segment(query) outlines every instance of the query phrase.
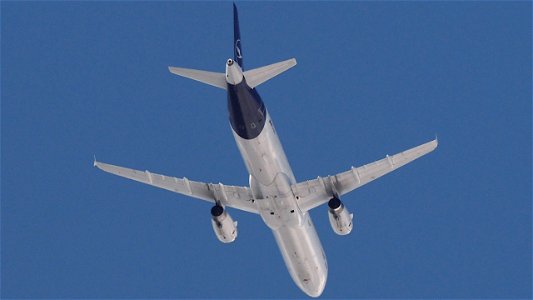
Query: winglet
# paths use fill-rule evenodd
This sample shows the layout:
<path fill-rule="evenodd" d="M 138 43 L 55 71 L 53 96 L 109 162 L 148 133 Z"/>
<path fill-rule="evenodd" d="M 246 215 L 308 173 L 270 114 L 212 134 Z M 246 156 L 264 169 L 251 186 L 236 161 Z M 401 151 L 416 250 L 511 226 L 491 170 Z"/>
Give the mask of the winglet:
<path fill-rule="evenodd" d="M 435 149 L 437 148 L 439 143 L 437 134 L 435 134 L 435 139 L 432 141 L 430 142 L 433 143 L 434 147 L 432 148 Z"/>
<path fill-rule="evenodd" d="M 94 158 L 93 165 L 95 167 L 97 167 L 98 161 L 97 163 L 96 157 L 94 154 Z"/>

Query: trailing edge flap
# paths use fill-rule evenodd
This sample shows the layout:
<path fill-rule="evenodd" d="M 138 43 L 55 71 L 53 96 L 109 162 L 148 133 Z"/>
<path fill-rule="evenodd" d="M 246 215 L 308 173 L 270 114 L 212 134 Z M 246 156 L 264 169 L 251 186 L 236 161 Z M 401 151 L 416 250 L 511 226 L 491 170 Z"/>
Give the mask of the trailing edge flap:
<path fill-rule="evenodd" d="M 227 86 L 225 75 L 224 73 L 211 72 L 207 71 L 198 70 L 175 67 L 169 67 L 169 71 L 174 74 L 191 79 L 210 85 L 226 90 Z"/>
<path fill-rule="evenodd" d="M 272 78 L 280 74 L 289 69 L 297 64 L 296 59 L 293 58 L 288 60 L 276 63 L 244 72 L 244 76 L 249 87 L 254 88 Z"/>

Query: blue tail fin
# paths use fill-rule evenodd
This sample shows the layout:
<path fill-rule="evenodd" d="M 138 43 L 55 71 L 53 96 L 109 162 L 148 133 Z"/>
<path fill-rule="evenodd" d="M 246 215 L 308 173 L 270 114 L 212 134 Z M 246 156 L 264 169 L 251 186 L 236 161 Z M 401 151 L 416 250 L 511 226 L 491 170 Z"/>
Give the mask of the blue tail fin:
<path fill-rule="evenodd" d="M 233 3 L 234 25 L 234 62 L 235 60 L 244 71 L 243 64 L 243 56 L 241 42 L 239 24 L 237 7 L 236 7 L 235 3 Z"/>

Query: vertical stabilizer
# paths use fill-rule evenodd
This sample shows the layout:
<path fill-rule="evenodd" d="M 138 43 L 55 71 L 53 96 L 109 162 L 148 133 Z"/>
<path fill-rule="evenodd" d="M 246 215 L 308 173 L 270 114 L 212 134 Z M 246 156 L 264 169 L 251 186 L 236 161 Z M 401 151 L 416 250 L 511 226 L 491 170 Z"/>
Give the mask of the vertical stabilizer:
<path fill-rule="evenodd" d="M 243 70 L 244 70 L 243 65 L 243 56 L 242 50 L 240 33 L 238 15 L 237 7 L 236 6 L 234 2 L 233 4 L 234 26 L 234 61 L 236 61 L 241 68 Z"/>

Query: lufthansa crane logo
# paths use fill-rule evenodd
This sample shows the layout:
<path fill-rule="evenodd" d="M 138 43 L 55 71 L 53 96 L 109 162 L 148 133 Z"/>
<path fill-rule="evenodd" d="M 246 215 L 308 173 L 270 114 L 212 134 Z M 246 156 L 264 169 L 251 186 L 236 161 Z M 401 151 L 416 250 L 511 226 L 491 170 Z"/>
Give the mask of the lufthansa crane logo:
<path fill-rule="evenodd" d="M 242 58 L 240 46 L 240 39 L 237 39 L 235 43 L 235 50 L 238 58 Z"/>

